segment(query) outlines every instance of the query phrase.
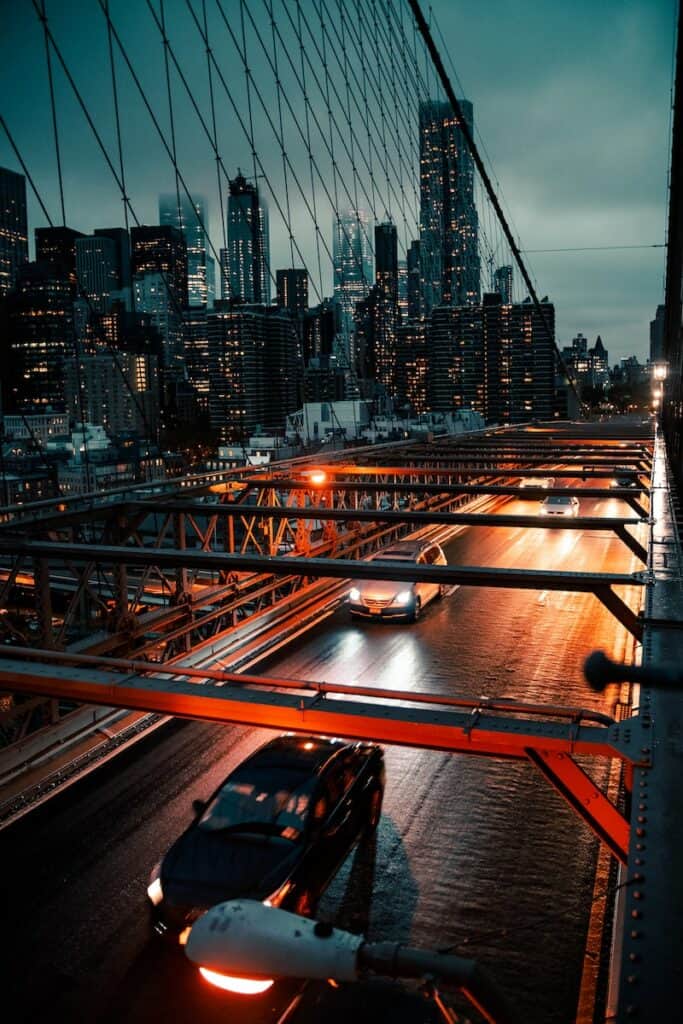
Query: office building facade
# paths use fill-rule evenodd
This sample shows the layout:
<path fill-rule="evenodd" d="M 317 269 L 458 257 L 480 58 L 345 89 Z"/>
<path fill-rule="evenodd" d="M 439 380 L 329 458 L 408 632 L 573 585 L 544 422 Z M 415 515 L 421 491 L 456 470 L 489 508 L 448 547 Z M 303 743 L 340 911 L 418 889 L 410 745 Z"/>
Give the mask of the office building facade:
<path fill-rule="evenodd" d="M 424 311 L 427 316 L 437 306 L 476 305 L 480 300 L 480 265 L 478 249 L 478 219 L 474 197 L 474 165 L 461 128 L 450 104 L 436 101 L 424 101 L 419 106 L 420 161 L 420 273 Z M 473 108 L 470 102 L 461 99 L 460 105 L 469 130 L 473 131 Z"/>
<path fill-rule="evenodd" d="M 95 235 L 78 238 L 75 243 L 76 269 L 80 294 L 85 293 L 90 312 L 105 313 L 109 308 L 112 294 L 118 292 L 118 256 L 116 243 L 110 238 Z"/>
<path fill-rule="evenodd" d="M 218 431 L 221 441 L 229 443 L 246 442 L 250 436 L 262 432 L 281 432 L 287 416 L 297 408 L 297 380 L 299 368 L 297 357 L 298 337 L 292 317 L 275 307 L 221 303 L 207 318 L 210 387 L 209 404 L 211 427 Z"/>
<path fill-rule="evenodd" d="M 334 298 L 339 303 L 340 317 L 337 355 L 341 364 L 349 368 L 355 367 L 357 359 L 354 336 L 356 326 L 355 317 L 357 304 L 367 298 L 373 281 L 371 250 L 371 237 L 370 218 L 366 211 L 348 209 L 335 219 L 333 227 L 333 270 Z"/>
<path fill-rule="evenodd" d="M 5 168 L 0 168 L 0 297 L 11 291 L 15 284 L 19 267 L 28 261 L 27 208 L 26 199 L 26 184 L 24 176 Z"/>
<path fill-rule="evenodd" d="M 267 205 L 257 186 L 247 181 L 239 172 L 237 177 L 229 182 L 228 210 L 227 217 L 229 298 L 252 304 L 270 304 L 271 296 L 269 221 Z"/>
<path fill-rule="evenodd" d="M 59 265 L 35 262 L 25 264 L 18 269 L 16 285 L 7 298 L 6 312 L 7 328 L 2 346 L 3 376 L 3 410 L 44 413 L 48 407 L 58 412 L 64 410 L 64 360 L 74 354 L 75 342 L 73 315 L 73 284 L 69 276 L 63 273 Z"/>
<path fill-rule="evenodd" d="M 483 304 L 456 307 L 440 306 L 433 311 L 427 334 L 427 395 L 430 410 L 448 413 L 464 407 L 480 413 L 487 422 L 505 424 L 552 418 L 555 380 L 554 306 L 546 301 L 541 304 L 541 315 L 531 302 L 503 305 L 498 293 L 485 294 Z"/>
<path fill-rule="evenodd" d="M 191 203 L 186 194 L 173 194 L 162 194 L 159 198 L 159 224 L 174 227 L 182 233 L 185 241 L 187 255 L 188 307 L 213 306 L 215 295 L 215 280 L 214 261 L 208 254 L 208 209 L 206 199 L 200 196 L 193 196 Z"/>

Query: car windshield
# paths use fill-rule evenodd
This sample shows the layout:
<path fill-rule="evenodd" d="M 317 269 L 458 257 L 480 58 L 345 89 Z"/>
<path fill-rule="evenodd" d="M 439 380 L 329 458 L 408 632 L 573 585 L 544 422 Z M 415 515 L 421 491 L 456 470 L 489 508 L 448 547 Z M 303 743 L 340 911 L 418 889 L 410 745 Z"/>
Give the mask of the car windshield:
<path fill-rule="evenodd" d="M 545 504 L 567 505 L 571 504 L 573 498 L 560 496 L 561 497 L 550 497 L 545 499 Z"/>
<path fill-rule="evenodd" d="M 206 831 L 252 832 L 272 834 L 296 841 L 304 830 L 311 797 L 311 785 L 309 776 L 301 773 L 287 773 L 259 772 L 252 770 L 229 778 L 220 791 L 209 804 L 199 820 L 198 827 Z"/>

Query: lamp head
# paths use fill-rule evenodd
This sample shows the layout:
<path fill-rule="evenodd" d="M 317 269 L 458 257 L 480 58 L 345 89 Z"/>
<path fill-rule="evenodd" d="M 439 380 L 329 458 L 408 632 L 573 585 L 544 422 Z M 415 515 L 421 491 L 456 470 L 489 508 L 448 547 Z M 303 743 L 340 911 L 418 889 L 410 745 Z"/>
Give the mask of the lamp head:
<path fill-rule="evenodd" d="M 232 900 L 217 905 L 201 916 L 191 929 L 185 949 L 186 956 L 200 967 L 212 972 L 245 978 L 299 977 L 351 981 L 357 978 L 356 960 L 363 938 L 253 900 Z"/>

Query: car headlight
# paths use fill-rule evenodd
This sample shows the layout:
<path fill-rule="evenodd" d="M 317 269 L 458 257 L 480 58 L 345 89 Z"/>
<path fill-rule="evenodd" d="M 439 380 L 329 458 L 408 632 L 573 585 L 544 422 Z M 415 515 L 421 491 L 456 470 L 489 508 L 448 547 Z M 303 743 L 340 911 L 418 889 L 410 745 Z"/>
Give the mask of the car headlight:
<path fill-rule="evenodd" d="M 360 592 L 358 588 L 353 587 L 349 592 L 349 597 L 351 601 L 356 602 L 360 600 Z"/>
<path fill-rule="evenodd" d="M 150 882 L 147 889 L 147 895 L 153 905 L 157 906 L 163 901 L 163 893 L 160 875 L 160 864 L 157 864 L 153 870 L 150 877 Z"/>
<path fill-rule="evenodd" d="M 547 509 L 545 507 L 541 506 L 539 510 L 539 514 L 544 515 L 548 514 L 547 513 Z"/>
<path fill-rule="evenodd" d="M 396 604 L 404 606 L 410 603 L 413 597 L 412 590 L 406 590 L 399 593 L 394 600 Z"/>
<path fill-rule="evenodd" d="M 610 482 L 610 487 L 614 488 L 619 486 L 618 483 L 618 481 L 614 479 L 613 478 Z"/>

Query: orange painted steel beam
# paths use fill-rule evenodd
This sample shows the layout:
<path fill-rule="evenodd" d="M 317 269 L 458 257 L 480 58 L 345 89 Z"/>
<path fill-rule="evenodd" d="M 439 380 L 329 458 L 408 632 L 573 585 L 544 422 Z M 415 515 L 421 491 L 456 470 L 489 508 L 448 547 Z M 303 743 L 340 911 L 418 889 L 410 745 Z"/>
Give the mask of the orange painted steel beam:
<path fill-rule="evenodd" d="M 586 772 L 577 764 L 569 754 L 534 747 L 527 752 L 530 760 L 572 808 L 588 825 L 598 837 L 623 864 L 627 864 L 630 832 L 630 824 L 619 810 L 593 782 Z"/>
<path fill-rule="evenodd" d="M 328 682 L 256 675 L 207 667 L 198 668 L 185 666 L 182 655 L 169 662 L 159 663 L 137 658 L 123 658 L 63 651 L 47 651 L 26 647 L 12 646 L 5 655 L 34 662 L 43 662 L 47 659 L 53 664 L 97 667 L 103 670 L 120 669 L 128 673 L 167 677 L 177 675 L 202 681 L 212 680 L 220 685 L 255 686 L 312 691 L 324 696 L 330 693 L 368 697 L 374 700 L 406 700 L 406 690 L 336 684 Z M 491 711 L 569 719 L 574 722 L 591 722 L 605 726 L 615 725 L 615 719 L 601 712 L 576 706 L 525 702 L 510 698 L 465 698 L 420 691 L 410 691 L 410 702 L 461 708 L 479 712 L 484 708 Z"/>
<path fill-rule="evenodd" d="M 642 764 L 637 729 L 624 729 L 616 723 L 609 727 L 563 722 L 530 721 L 493 714 L 483 708 L 467 713 L 443 707 L 437 700 L 430 706 L 405 706 L 411 702 L 410 692 L 401 693 L 402 701 L 393 704 L 354 698 L 350 687 L 348 698 L 259 689 L 204 685 L 177 678 L 183 670 L 169 669 L 176 678 L 160 680 L 77 667 L 56 667 L 46 664 L 32 664 L 4 657 L 0 661 L 0 686 L 15 693 L 22 692 L 180 717 L 297 732 L 310 732 L 399 745 L 515 759 L 527 758 L 529 749 L 539 746 L 550 752 L 622 759 Z"/>

